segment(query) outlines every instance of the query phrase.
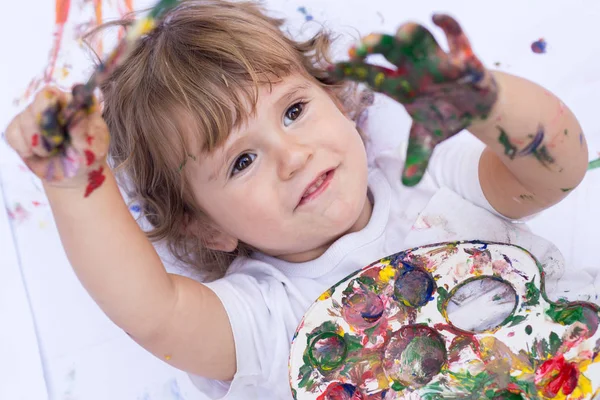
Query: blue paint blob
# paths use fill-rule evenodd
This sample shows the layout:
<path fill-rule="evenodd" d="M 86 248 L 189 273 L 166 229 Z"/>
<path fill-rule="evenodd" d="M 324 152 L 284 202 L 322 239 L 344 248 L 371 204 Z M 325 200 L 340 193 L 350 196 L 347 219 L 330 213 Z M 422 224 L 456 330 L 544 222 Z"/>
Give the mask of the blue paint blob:
<path fill-rule="evenodd" d="M 135 204 L 134 204 L 129 207 L 130 211 L 137 213 L 141 212 L 141 207 L 139 205 Z"/>
<path fill-rule="evenodd" d="M 433 277 L 426 271 L 412 267 L 410 264 L 403 263 L 405 269 L 399 275 L 394 284 L 394 295 L 397 300 L 407 306 L 417 308 L 424 305 L 433 299 L 432 295 L 435 289 L 435 283 Z"/>
<path fill-rule="evenodd" d="M 539 54 L 547 53 L 546 52 L 547 42 L 542 38 L 539 39 L 531 44 L 531 49 L 534 53 Z"/>

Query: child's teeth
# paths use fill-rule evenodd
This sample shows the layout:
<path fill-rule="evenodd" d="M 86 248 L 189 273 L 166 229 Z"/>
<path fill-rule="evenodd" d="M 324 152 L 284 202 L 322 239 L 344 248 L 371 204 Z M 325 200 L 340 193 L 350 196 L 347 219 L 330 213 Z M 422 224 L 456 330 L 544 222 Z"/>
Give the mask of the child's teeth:
<path fill-rule="evenodd" d="M 325 176 L 323 175 L 306 191 L 304 196 L 302 197 L 305 197 L 311 194 L 317 190 L 323 182 L 325 180 Z"/>

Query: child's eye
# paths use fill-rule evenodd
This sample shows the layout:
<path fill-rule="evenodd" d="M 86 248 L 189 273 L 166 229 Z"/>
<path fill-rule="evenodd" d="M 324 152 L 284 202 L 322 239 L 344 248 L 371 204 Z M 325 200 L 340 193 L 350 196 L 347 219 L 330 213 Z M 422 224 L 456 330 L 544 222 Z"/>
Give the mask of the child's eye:
<path fill-rule="evenodd" d="M 306 103 L 304 102 L 297 102 L 288 108 L 285 113 L 284 118 L 284 126 L 288 126 L 294 121 L 300 117 L 304 109 L 304 107 Z"/>
<path fill-rule="evenodd" d="M 256 155 L 251 153 L 244 153 L 237 158 L 233 164 L 232 170 L 230 175 L 233 176 L 247 168 L 254 161 L 256 157 Z"/>

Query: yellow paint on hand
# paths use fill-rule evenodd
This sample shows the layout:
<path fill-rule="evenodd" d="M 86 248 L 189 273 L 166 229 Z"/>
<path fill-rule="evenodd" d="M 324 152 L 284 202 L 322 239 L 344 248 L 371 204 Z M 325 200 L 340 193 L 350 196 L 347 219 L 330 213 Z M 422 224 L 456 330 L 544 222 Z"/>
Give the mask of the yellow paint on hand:
<path fill-rule="evenodd" d="M 172 358 L 171 355 L 165 355 L 165 360 L 168 361 Z"/>
<path fill-rule="evenodd" d="M 383 72 L 381 72 L 377 74 L 374 81 L 376 87 L 378 88 L 382 85 L 385 80 L 385 76 Z"/>

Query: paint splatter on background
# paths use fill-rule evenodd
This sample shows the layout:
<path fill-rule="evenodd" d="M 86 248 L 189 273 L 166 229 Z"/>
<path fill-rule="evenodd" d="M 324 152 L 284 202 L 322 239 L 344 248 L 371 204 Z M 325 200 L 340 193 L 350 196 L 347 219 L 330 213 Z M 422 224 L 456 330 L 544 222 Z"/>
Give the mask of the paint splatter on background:
<path fill-rule="evenodd" d="M 547 43 L 543 38 L 541 38 L 536 41 L 534 41 L 531 45 L 531 49 L 534 53 L 538 54 L 542 54 L 546 53 Z"/>
<path fill-rule="evenodd" d="M 306 7 L 302 6 L 297 9 L 298 11 L 299 12 L 305 16 L 305 21 L 311 21 L 314 19 L 312 15 L 307 11 Z"/>
<path fill-rule="evenodd" d="M 600 158 L 597 159 L 589 162 L 588 166 L 588 170 L 597 169 L 595 168 L 600 168 Z"/>
<path fill-rule="evenodd" d="M 118 15 L 122 17 L 133 11 L 133 0 L 115 0 L 111 1 L 105 0 L 55 0 L 54 33 L 53 43 L 49 55 L 48 61 L 41 74 L 32 78 L 21 97 L 14 100 L 14 104 L 18 105 L 29 100 L 33 94 L 43 86 L 51 84 L 59 84 L 68 77 L 73 68 L 71 64 L 65 61 L 61 61 L 61 56 L 64 48 L 69 47 L 69 41 L 77 42 L 81 48 L 85 46 L 82 40 L 83 35 L 103 22 L 107 6 L 111 9 L 115 8 Z M 91 49 L 100 56 L 104 55 L 104 47 L 103 40 L 99 37 L 90 39 Z M 118 40 L 124 36 L 124 30 L 120 29 L 118 33 Z M 74 37 L 66 38 L 65 33 L 72 33 Z M 73 7 L 78 9 L 73 12 Z"/>

